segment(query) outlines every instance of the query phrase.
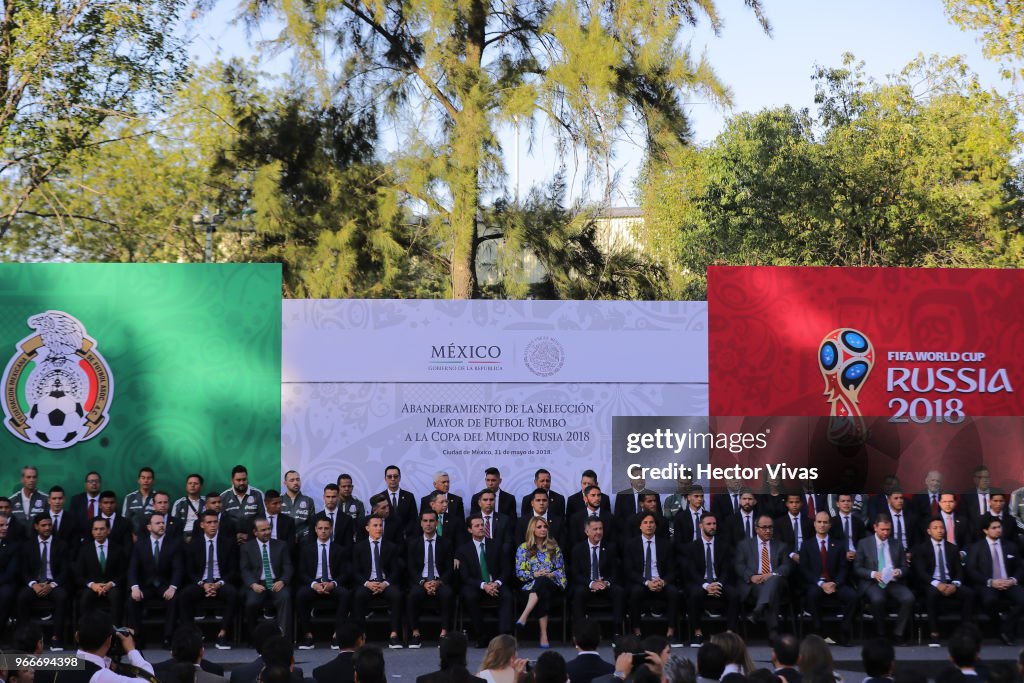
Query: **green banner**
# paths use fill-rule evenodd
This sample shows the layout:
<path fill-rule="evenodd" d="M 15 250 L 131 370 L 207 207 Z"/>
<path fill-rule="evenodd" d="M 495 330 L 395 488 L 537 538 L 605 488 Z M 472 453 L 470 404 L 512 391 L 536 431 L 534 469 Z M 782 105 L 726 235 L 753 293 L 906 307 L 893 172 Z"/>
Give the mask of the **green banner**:
<path fill-rule="evenodd" d="M 281 365 L 281 268 L 275 264 L 0 264 L 0 367 L 6 368 L 3 378 L 4 429 L 0 429 L 0 449 L 6 462 L 0 472 L 0 493 L 8 495 L 19 487 L 19 470 L 24 465 L 38 466 L 40 491 L 62 484 L 70 496 L 83 490 L 84 474 L 93 469 L 103 474 L 103 487 L 115 490 L 120 497 L 136 488 L 137 469 L 148 465 L 156 471 L 156 488 L 168 491 L 173 499 L 183 494 L 185 475 L 197 471 L 206 478 L 206 491 L 228 488 L 231 468 L 240 463 L 248 466 L 251 484 L 260 488 L 280 485 Z"/>

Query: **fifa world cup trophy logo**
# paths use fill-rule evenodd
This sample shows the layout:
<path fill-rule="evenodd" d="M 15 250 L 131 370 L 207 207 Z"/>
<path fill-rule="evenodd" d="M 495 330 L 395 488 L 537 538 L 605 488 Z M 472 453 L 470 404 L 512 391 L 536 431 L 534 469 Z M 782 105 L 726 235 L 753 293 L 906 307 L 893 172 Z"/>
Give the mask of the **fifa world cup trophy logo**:
<path fill-rule="evenodd" d="M 867 435 L 866 425 L 859 407 L 859 394 L 874 365 L 875 353 L 873 346 L 864 334 L 852 328 L 839 328 L 826 335 L 820 345 L 818 353 L 819 368 L 825 381 L 824 395 L 831 408 L 828 435 L 829 442 L 841 446 L 856 446 L 865 442 Z"/>

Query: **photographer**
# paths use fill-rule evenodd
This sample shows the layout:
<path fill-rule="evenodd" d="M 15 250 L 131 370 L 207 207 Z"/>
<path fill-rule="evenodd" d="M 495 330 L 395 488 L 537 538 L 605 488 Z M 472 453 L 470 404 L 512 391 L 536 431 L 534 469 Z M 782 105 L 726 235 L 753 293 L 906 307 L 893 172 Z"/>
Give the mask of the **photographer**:
<path fill-rule="evenodd" d="M 59 683 L 129 683 L 136 680 L 132 677 L 119 674 L 110 668 L 111 662 L 107 655 L 111 649 L 113 637 L 119 639 L 125 662 L 146 674 L 153 675 L 153 668 L 136 648 L 132 634 L 115 631 L 113 621 L 108 613 L 101 611 L 93 611 L 83 615 L 80 620 L 77 634 L 79 647 L 77 655 L 84 663 L 85 667 L 84 671 L 59 672 L 57 679 Z"/>

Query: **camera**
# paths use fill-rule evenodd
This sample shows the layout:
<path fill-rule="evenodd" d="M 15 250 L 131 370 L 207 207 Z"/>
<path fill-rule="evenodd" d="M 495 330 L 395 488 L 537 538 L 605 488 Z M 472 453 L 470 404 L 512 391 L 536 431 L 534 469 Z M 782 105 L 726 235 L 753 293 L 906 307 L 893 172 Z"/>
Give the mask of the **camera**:
<path fill-rule="evenodd" d="M 112 634 L 111 645 L 106 656 L 113 660 L 118 660 L 126 654 L 121 640 L 117 635 L 132 636 L 134 633 L 132 629 L 125 627 L 114 627 Z"/>

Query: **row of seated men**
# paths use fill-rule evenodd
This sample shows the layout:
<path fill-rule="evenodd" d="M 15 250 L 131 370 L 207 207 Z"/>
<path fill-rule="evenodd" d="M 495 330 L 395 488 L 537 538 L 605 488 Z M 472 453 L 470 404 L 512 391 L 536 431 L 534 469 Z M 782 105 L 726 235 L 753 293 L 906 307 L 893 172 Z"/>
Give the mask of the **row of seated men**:
<path fill-rule="evenodd" d="M 0 604 L 16 599 L 19 619 L 28 619 L 40 600 L 55 610 L 52 649 L 61 649 L 60 635 L 71 599 L 84 612 L 101 605 L 119 615 L 126 602 L 130 624 L 140 627 L 145 607 L 157 604 L 165 608 L 164 635 L 168 639 L 178 617 L 189 621 L 206 601 L 225 611 L 217 646 L 226 647 L 235 607 L 244 603 L 247 623 L 252 625 L 262 607 L 273 606 L 283 632 L 290 633 L 293 599 L 303 646 L 311 645 L 308 614 L 316 601 L 331 603 L 338 621 L 364 618 L 375 597 L 388 607 L 391 623 L 390 646 L 401 647 L 401 607 L 405 604 L 412 647 L 420 646 L 419 620 L 425 600 L 439 613 L 443 634 L 451 625 L 454 596 L 461 595 L 478 638 L 481 633 L 479 602 L 491 598 L 499 605 L 499 628 L 510 631 L 514 579 L 529 580 L 523 561 L 514 566 L 479 514 L 471 514 L 466 527 L 469 541 L 454 543 L 458 535 L 438 535 L 438 514 L 432 510 L 420 514 L 421 533 L 398 543 L 385 537 L 385 517 L 367 517 L 361 541 L 340 541 L 329 517 L 316 518 L 313 536 L 294 551 L 287 541 L 273 538 L 269 519 L 259 515 L 252 524 L 253 539 L 239 545 L 234 535 L 220 532 L 221 514 L 207 509 L 200 517 L 200 530 L 187 539 L 167 535 L 166 514 L 150 512 L 145 532 L 129 550 L 111 540 L 109 521 L 100 515 L 91 520 L 91 540 L 73 551 L 53 533 L 53 520 L 46 511 L 33 518 L 33 536 L 19 544 L 9 540 L 10 516 L 0 513 L 4 572 L 0 580 Z M 653 598 L 666 606 L 671 631 L 680 601 L 685 601 L 693 640 L 702 640 L 704 609 L 718 605 L 732 630 L 744 605 L 775 634 L 782 597 L 803 598 L 819 629 L 825 603 L 843 616 L 840 638 L 848 640 L 859 597 L 865 598 L 880 630 L 889 603 L 900 612 L 892 632 L 897 640 L 905 639 L 916 594 L 927 605 L 930 633 L 937 640 L 937 618 L 946 603 L 970 620 L 976 603 L 993 616 L 1004 610 L 1001 637 L 1011 643 L 1024 610 L 1024 570 L 1016 544 L 1002 538 L 1003 524 L 991 514 L 982 517 L 983 540 L 962 548 L 946 540 L 947 522 L 937 515 L 927 525 L 925 541 L 906 547 L 894 535 L 894 521 L 888 513 L 879 514 L 870 533 L 857 540 L 833 533 L 834 522 L 826 510 L 816 514 L 811 533 L 793 545 L 784 539 L 786 520 L 755 514 L 752 537 L 734 541 L 719 534 L 718 516 L 706 511 L 697 521 L 697 537 L 687 543 L 658 533 L 661 517 L 654 511 L 637 513 L 638 534 L 624 540 L 620 550 L 604 536 L 605 523 L 598 514 L 585 521 L 585 537 L 564 555 L 557 550 L 552 566 L 561 588 L 569 584 L 574 618 L 582 619 L 594 597 L 608 603 L 617 631 L 628 603 L 632 629 L 639 630 L 640 609 Z"/>

